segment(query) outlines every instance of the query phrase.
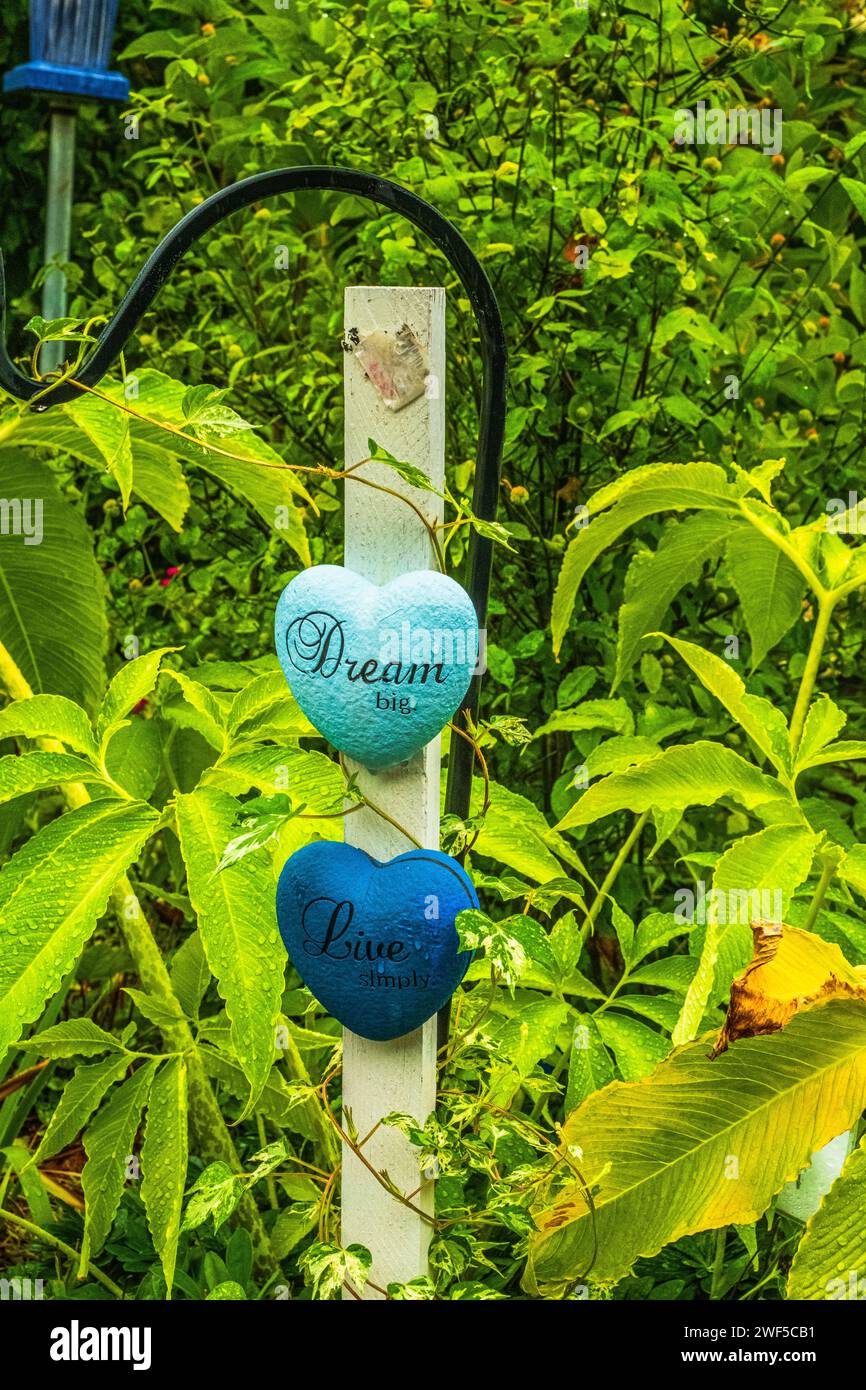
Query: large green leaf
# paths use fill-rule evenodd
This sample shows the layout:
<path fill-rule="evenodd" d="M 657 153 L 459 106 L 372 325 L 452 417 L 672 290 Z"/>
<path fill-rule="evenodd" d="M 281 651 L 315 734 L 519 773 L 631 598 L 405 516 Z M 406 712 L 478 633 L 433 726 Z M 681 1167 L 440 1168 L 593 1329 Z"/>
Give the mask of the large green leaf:
<path fill-rule="evenodd" d="M 838 1177 L 809 1221 L 791 1267 L 786 1292 L 789 1299 L 813 1300 L 863 1298 L 866 1276 L 866 1247 L 863 1228 L 866 1205 L 866 1136 L 848 1157 Z"/>
<path fill-rule="evenodd" d="M 801 764 L 801 769 L 806 767 L 810 768 L 847 761 L 866 759 L 866 740 L 841 740 L 827 745 L 822 750 L 811 755 L 806 761 Z"/>
<path fill-rule="evenodd" d="M 136 1135 L 158 1063 L 154 1060 L 146 1062 L 113 1092 L 85 1133 L 84 1144 L 87 1159 L 82 1174 L 82 1187 L 85 1200 L 85 1230 L 82 1248 L 82 1266 L 86 1256 L 97 1254 L 108 1236 L 118 1208 L 126 1180 Z"/>
<path fill-rule="evenodd" d="M 198 918 L 204 950 L 230 1020 L 233 1049 L 249 1081 L 250 1095 L 245 1114 L 250 1110 L 268 1079 L 275 1052 L 275 1029 L 284 983 L 285 955 L 276 926 L 274 882 L 268 857 L 260 852 L 253 853 L 216 872 L 227 843 L 235 836 L 240 804 L 224 792 L 204 786 L 177 800 L 177 823 L 187 874 L 189 896 Z"/>
<path fill-rule="evenodd" d="M 751 668 L 755 669 L 801 616 L 803 596 L 806 590 L 805 580 L 796 566 L 777 546 L 752 527 L 737 529 L 730 539 L 726 552 L 731 579 L 740 601 L 751 644 Z"/>
<path fill-rule="evenodd" d="M 132 416 L 94 396 L 86 396 L 64 407 L 56 407 L 42 415 L 33 413 L 23 416 L 12 432 L 11 439 L 18 447 L 43 449 L 53 454 L 67 455 L 98 470 L 108 467 L 118 483 L 125 505 L 128 499 L 131 468 L 132 493 L 160 514 L 176 531 L 180 531 L 190 500 L 189 490 L 178 460 L 171 451 L 172 436 L 165 434 L 161 443 L 143 438 L 146 429 Z M 126 404 L 121 384 L 104 382 L 99 386 L 100 393 Z M 97 438 L 100 420 L 105 426 L 105 438 Z"/>
<path fill-rule="evenodd" d="M 162 1263 L 169 1299 L 173 1282 L 188 1160 L 188 1123 L 187 1068 L 184 1058 L 173 1057 L 163 1064 L 155 1079 L 150 1093 L 142 1154 L 142 1196 L 155 1248 Z"/>
<path fill-rule="evenodd" d="M 588 1098 L 563 1126 L 562 1139 L 592 1196 L 592 1211 L 578 1182 L 569 1182 L 537 1216 L 539 1231 L 532 1244 L 526 1288 L 557 1290 L 588 1275 L 601 1282 L 613 1282 L 624 1276 L 639 1257 L 652 1256 L 667 1243 L 698 1231 L 753 1222 L 766 1210 L 776 1193 L 806 1166 L 813 1152 L 852 1124 L 866 1103 L 866 1006 L 857 1001 L 835 1000 L 800 1013 L 780 1032 L 739 1041 L 713 1061 L 708 1057 L 708 1038 L 678 1049 L 641 1083 L 613 1083 Z"/>
<path fill-rule="evenodd" d="M 585 575 L 598 556 L 632 525 L 648 516 L 693 509 L 718 511 L 727 514 L 736 506 L 736 497 L 722 469 L 707 463 L 653 465 L 640 469 L 597 493 L 590 503 L 590 512 L 596 512 L 607 506 L 611 509 L 579 529 L 566 550 L 553 601 L 551 621 L 554 651 L 558 654 L 570 620 L 579 587 Z"/>
<path fill-rule="evenodd" d="M 175 531 L 180 532 L 191 500 L 188 486 L 179 462 L 167 449 L 136 439 L 133 460 L 133 492 L 146 504 L 161 515 Z"/>
<path fill-rule="evenodd" d="M 587 789 L 555 828 L 559 831 L 593 823 L 602 817 L 626 809 L 638 813 L 651 808 L 682 811 L 693 805 L 709 805 L 724 797 L 730 797 L 748 810 L 783 800 L 784 792 L 780 785 L 732 750 L 706 740 L 667 749 L 629 770 L 612 774 Z"/>
<path fill-rule="evenodd" d="M 644 636 L 658 628 L 676 595 L 686 586 L 696 583 L 705 564 L 718 559 L 731 532 L 732 523 L 727 515 L 706 512 L 670 524 L 654 552 L 640 551 L 632 559 L 626 578 L 624 599 L 619 612 L 616 669 L 612 689 L 617 688 L 639 653 Z"/>
<path fill-rule="evenodd" d="M 819 694 L 809 707 L 797 753 L 797 764 L 806 767 L 814 764 L 813 759 L 820 759 L 821 752 L 839 733 L 847 721 L 847 716 L 827 694 Z"/>
<path fill-rule="evenodd" d="M 104 657 L 107 633 L 102 573 L 96 563 L 84 517 L 61 496 L 51 471 L 29 453 L 5 449 L 0 452 L 0 496 L 9 499 L 31 499 L 42 503 L 42 539 L 38 545 L 25 544 L 25 537 L 6 535 L 0 545 L 0 638 L 35 693 L 61 693 L 90 710 L 97 704 L 105 684 Z"/>
<path fill-rule="evenodd" d="M 86 1017 L 66 1019 L 58 1024 L 37 1031 L 30 1037 L 19 1041 L 18 1047 L 31 1049 L 40 1056 L 56 1059 L 78 1056 L 95 1056 L 105 1052 L 125 1050 L 117 1039 Z"/>
<path fill-rule="evenodd" d="M 489 787 L 490 805 L 475 846 L 476 852 L 505 864 L 539 884 L 562 876 L 562 868 L 554 854 L 559 854 L 571 863 L 569 849 L 548 824 L 542 812 L 528 799 L 492 781 Z M 477 802 L 481 792 L 480 782 L 473 787 L 473 801 Z"/>
<path fill-rule="evenodd" d="M 56 695 L 37 695 L 31 698 L 12 702 L 0 711 L 0 737 L 24 737 L 29 739 L 56 738 L 94 761 L 98 755 L 90 720 L 82 708 L 67 698 Z"/>
<path fill-rule="evenodd" d="M 723 705 L 760 750 L 779 771 L 787 770 L 789 762 L 788 725 L 783 713 L 767 699 L 747 693 L 743 682 L 727 661 L 688 641 L 666 636 L 666 640 L 688 665 L 702 683 Z"/>
<path fill-rule="evenodd" d="M 65 410 L 73 422 L 88 437 L 103 459 L 106 468 L 116 481 L 120 490 L 124 509 L 128 506 L 133 483 L 133 461 L 130 431 L 130 416 L 106 400 L 94 395 L 85 395 L 66 405 Z"/>
<path fill-rule="evenodd" d="M 0 873 L 0 1055 L 19 1036 L 22 1026 L 37 1018 L 46 1000 L 56 992 L 106 907 L 112 887 L 136 857 L 159 819 L 155 812 L 141 804 L 102 800 L 69 812 L 43 827 L 18 851 Z"/>
<path fill-rule="evenodd" d="M 303 804 L 310 815 L 318 812 L 329 814 L 342 809 L 345 790 L 345 780 L 338 763 L 321 752 L 289 746 L 277 747 L 246 744 L 233 749 L 221 758 L 205 775 L 207 782 L 237 796 L 247 792 L 254 787 L 267 795 L 286 793 L 296 805 Z"/>
<path fill-rule="evenodd" d="M 69 754 L 35 751 L 18 756 L 13 754 L 0 758 L 0 804 L 9 801 L 20 795 L 68 783 L 99 782 L 103 779 L 90 762 Z"/>
<path fill-rule="evenodd" d="M 614 1067 L 592 1014 L 582 1012 L 575 1023 L 572 1037 L 565 1102 L 566 1113 L 570 1113 L 590 1095 L 615 1079 Z"/>

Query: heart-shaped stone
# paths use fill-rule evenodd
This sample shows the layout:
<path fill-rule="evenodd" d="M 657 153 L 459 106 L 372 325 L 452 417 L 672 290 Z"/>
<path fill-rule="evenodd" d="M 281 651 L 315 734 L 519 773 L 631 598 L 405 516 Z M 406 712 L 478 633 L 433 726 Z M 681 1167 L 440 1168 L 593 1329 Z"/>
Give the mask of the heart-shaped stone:
<path fill-rule="evenodd" d="M 478 627 L 474 606 L 465 591 L 450 577 L 431 571 L 410 572 L 379 588 L 343 566 L 322 565 L 306 569 L 289 583 L 278 600 L 275 618 L 275 639 L 279 660 L 293 695 L 314 726 L 335 747 L 374 771 L 405 761 L 435 737 L 458 708 L 468 688 L 478 655 Z"/>
<path fill-rule="evenodd" d="M 277 916 L 280 933 L 292 963 L 314 996 L 347 1028 L 365 1038 L 383 1042 L 413 1031 L 439 1010 L 450 997 L 468 967 L 472 952 L 460 952 L 455 917 L 462 910 L 479 906 L 471 880 L 457 861 L 438 851 L 414 850 L 381 864 L 359 848 L 325 841 L 307 845 L 293 854 L 282 869 L 277 890 Z"/>

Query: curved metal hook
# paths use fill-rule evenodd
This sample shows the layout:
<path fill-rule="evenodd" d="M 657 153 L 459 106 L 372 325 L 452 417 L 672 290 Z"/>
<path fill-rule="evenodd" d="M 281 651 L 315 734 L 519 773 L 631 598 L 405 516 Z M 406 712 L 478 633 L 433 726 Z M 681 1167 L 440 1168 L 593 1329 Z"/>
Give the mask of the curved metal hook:
<path fill-rule="evenodd" d="M 85 386 L 95 386 L 118 357 L 133 330 L 186 250 L 225 217 L 259 200 L 287 192 L 330 190 L 361 197 L 395 210 L 428 235 L 455 270 L 467 294 L 479 326 L 483 376 L 478 453 L 473 502 L 474 514 L 485 520 L 495 519 L 505 420 L 506 352 L 502 321 L 495 295 L 481 264 L 455 227 L 428 203 L 394 182 L 355 170 L 324 166 L 305 166 L 258 173 L 217 192 L 181 219 L 151 254 L 76 375 Z M 76 386 L 66 381 L 46 391 L 46 382 L 27 378 L 9 358 L 5 337 L 5 276 L 0 253 L 0 386 L 23 401 L 44 392 L 37 410 L 66 402 L 81 394 Z M 467 586 L 482 629 L 486 620 L 492 557 L 492 540 L 473 531 L 469 546 Z M 469 813 L 473 749 L 464 739 L 457 738 L 450 748 L 446 810 L 463 817 Z M 475 718 L 480 691 L 480 676 L 474 677 L 462 707 Z"/>

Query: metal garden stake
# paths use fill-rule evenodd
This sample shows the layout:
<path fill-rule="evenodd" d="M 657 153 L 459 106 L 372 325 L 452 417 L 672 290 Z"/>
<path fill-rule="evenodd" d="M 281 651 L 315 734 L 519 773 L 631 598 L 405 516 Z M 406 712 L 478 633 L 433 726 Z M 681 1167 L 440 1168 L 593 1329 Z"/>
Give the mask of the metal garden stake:
<path fill-rule="evenodd" d="M 70 258 L 77 102 L 88 97 L 126 101 L 130 85 L 120 73 L 107 71 L 118 0 L 30 0 L 30 60 L 6 73 L 3 83 L 4 92 L 33 91 L 48 93 L 51 112 L 45 229 L 45 275 L 42 298 L 42 316 L 49 321 L 64 317 L 67 309 L 66 280 L 62 267 Z M 40 369 L 47 372 L 56 368 L 64 356 L 62 342 L 45 342 L 40 353 Z"/>

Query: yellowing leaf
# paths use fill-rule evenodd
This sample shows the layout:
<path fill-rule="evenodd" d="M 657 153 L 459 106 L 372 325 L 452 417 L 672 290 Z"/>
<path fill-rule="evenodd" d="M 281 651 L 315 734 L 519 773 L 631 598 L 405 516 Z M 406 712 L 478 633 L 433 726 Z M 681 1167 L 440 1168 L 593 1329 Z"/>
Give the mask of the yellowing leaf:
<path fill-rule="evenodd" d="M 802 929 L 781 924 L 758 923 L 753 925 L 754 958 L 744 972 L 733 982 L 727 1017 L 715 1049 L 717 1055 L 739 1038 L 772 1032 L 784 1027 L 796 1013 L 822 1000 L 844 997 L 866 1000 L 866 982 L 847 961 L 838 946 Z"/>
<path fill-rule="evenodd" d="M 866 1004 L 856 999 L 834 999 L 797 1014 L 783 1031 L 739 1041 L 714 1061 L 709 1058 L 706 1038 L 678 1049 L 647 1078 L 636 1083 L 614 1082 L 588 1098 L 562 1128 L 563 1150 L 581 1175 L 540 1206 L 524 1287 L 530 1292 L 556 1292 L 589 1275 L 600 1282 L 620 1280 L 637 1258 L 653 1255 L 667 1243 L 700 1231 L 756 1221 L 784 1184 L 802 1171 L 814 1152 L 854 1123 L 866 1103 Z"/>

